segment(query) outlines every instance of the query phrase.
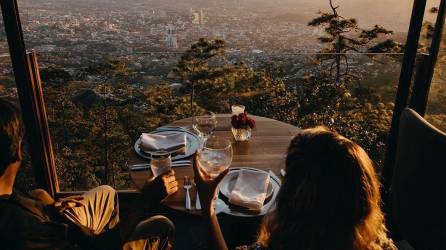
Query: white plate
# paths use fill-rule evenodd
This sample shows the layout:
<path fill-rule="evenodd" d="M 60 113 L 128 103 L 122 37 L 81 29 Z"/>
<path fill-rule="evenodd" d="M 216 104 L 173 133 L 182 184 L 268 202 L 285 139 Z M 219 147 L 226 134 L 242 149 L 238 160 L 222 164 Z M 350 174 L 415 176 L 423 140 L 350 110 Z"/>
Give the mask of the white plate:
<path fill-rule="evenodd" d="M 185 154 L 174 154 L 177 150 L 174 150 L 170 152 L 172 154 L 172 160 L 177 160 L 187 158 L 193 155 L 196 151 L 197 150 L 200 143 L 200 140 L 197 135 L 194 134 L 188 131 L 181 131 L 173 129 L 171 130 L 167 130 L 155 131 L 151 132 L 151 134 L 155 134 L 162 135 L 176 133 L 186 133 L 186 150 Z M 141 150 L 139 146 L 140 144 L 140 139 L 139 139 L 135 142 L 134 149 L 135 151 L 140 157 L 151 160 L 150 152 L 145 152 Z"/>
<path fill-rule="evenodd" d="M 272 194 L 270 198 L 266 200 L 264 205 L 260 211 L 255 211 L 231 205 L 226 199 L 221 199 L 219 210 L 223 213 L 234 216 L 239 217 L 253 217 L 262 216 L 267 214 L 275 209 L 276 205 L 276 198 L 280 189 L 281 183 L 280 179 L 274 174 L 270 174 L 270 182 L 272 186 Z M 258 171 L 265 172 L 265 171 L 253 168 L 230 168 L 228 175 L 232 172 L 238 172 L 242 170 L 240 169 L 247 170 Z M 224 194 L 220 192 L 224 198 Z"/>
<path fill-rule="evenodd" d="M 219 185 L 220 191 L 225 197 L 229 199 L 230 195 L 231 194 L 233 190 L 239 174 L 242 171 L 238 170 L 235 170 L 237 171 L 230 171 L 224 178 Z M 268 183 L 267 191 L 265 201 L 270 199 L 269 198 L 273 195 L 273 187 L 271 179 Z M 262 171 L 260 170 L 256 170 L 246 169 L 243 171 L 253 171 L 251 172 L 258 171 Z"/>

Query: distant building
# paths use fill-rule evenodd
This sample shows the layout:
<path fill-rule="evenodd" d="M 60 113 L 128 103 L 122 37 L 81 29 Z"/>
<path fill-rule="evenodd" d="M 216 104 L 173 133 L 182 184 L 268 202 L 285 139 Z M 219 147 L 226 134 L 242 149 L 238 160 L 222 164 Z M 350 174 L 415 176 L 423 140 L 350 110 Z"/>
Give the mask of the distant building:
<path fill-rule="evenodd" d="M 143 14 L 141 14 L 137 20 L 137 24 L 144 25 L 146 24 L 145 19 L 145 15 Z"/>
<path fill-rule="evenodd" d="M 190 12 L 192 19 L 192 24 L 199 25 L 203 25 L 205 21 L 205 16 L 203 10 L 204 9 L 200 9 L 200 11 L 194 11 L 191 7 Z"/>
<path fill-rule="evenodd" d="M 177 49 L 178 49 L 178 44 L 176 34 L 175 26 L 174 26 L 170 24 L 167 27 L 166 45 L 168 48 Z"/>
<path fill-rule="evenodd" d="M 214 37 L 215 39 L 226 40 L 226 36 L 225 33 L 216 31 L 214 33 Z"/>

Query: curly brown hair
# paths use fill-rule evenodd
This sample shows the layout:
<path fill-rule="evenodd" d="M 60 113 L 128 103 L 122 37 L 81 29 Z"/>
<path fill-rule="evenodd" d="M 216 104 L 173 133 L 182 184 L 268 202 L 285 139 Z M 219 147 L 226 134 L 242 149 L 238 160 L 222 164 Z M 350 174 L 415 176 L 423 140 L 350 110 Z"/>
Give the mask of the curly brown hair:
<path fill-rule="evenodd" d="M 5 100 L 0 99 L 0 177 L 8 166 L 19 159 L 18 150 L 21 144 L 23 136 L 23 132 L 22 123 L 20 118 L 20 114 L 17 107 L 11 103 Z"/>
<path fill-rule="evenodd" d="M 277 198 L 277 209 L 264 219 L 258 240 L 260 244 L 269 249 L 334 250 L 369 250 L 396 249 L 391 240 L 387 238 L 387 230 L 385 226 L 383 213 L 381 209 L 380 184 L 372 162 L 365 151 L 358 145 L 350 140 L 324 127 L 317 127 L 304 130 L 291 141 L 286 160 L 286 175 Z"/>

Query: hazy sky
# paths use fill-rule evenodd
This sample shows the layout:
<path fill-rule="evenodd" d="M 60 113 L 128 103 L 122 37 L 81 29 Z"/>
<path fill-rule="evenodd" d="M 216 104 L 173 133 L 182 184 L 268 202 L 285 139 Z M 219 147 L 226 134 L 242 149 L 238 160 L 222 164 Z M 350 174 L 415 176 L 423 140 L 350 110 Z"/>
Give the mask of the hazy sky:
<path fill-rule="evenodd" d="M 272 10 L 270 11 L 291 14 L 298 14 L 310 19 L 316 16 L 319 10 L 329 11 L 329 0 L 79 0 L 75 1 L 63 0 L 53 0 L 52 4 L 59 2 L 63 8 L 70 9 L 69 4 L 84 3 L 88 5 L 92 3 L 96 3 L 103 7 L 113 3 L 122 10 L 126 7 L 137 6 L 142 3 L 147 6 L 153 5 L 154 7 L 159 6 L 169 7 L 174 6 L 182 6 L 186 9 L 193 7 L 201 7 L 205 8 L 213 6 L 227 6 L 233 8 L 239 8 L 244 5 L 249 10 L 256 11 Z M 339 13 L 344 16 L 357 18 L 360 25 L 365 27 L 380 24 L 388 28 L 398 32 L 407 32 L 413 3 L 413 0 L 333 0 L 334 4 L 340 6 Z M 439 5 L 440 0 L 427 0 L 427 9 Z M 47 0 L 19 0 L 19 2 L 47 3 Z M 425 18 L 432 19 L 432 15 L 427 14 Z"/>
<path fill-rule="evenodd" d="M 381 24 L 396 31 L 407 31 L 414 0 L 333 0 L 334 4 L 340 6 L 339 13 L 347 17 L 353 17 L 357 18 L 360 24 L 365 25 Z M 304 10 L 316 12 L 320 9 L 329 11 L 329 0 L 267 0 L 265 1 L 275 2 L 280 5 L 280 3 L 291 6 L 294 8 L 301 6 Z M 427 9 L 439 5 L 440 0 L 427 0 Z M 260 0 L 251 0 L 255 2 Z M 425 18 L 429 18 L 428 14 Z"/>

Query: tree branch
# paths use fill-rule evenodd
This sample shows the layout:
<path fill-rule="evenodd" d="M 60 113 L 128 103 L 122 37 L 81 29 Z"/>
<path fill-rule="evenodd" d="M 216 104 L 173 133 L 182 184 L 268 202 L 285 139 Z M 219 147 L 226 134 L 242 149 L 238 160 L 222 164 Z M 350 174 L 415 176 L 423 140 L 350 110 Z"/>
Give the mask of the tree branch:
<path fill-rule="evenodd" d="M 330 6 L 333 12 L 333 14 L 338 15 L 337 12 L 337 8 L 339 8 L 339 6 L 334 6 L 333 2 L 331 1 L 333 0 L 329 0 Z"/>

